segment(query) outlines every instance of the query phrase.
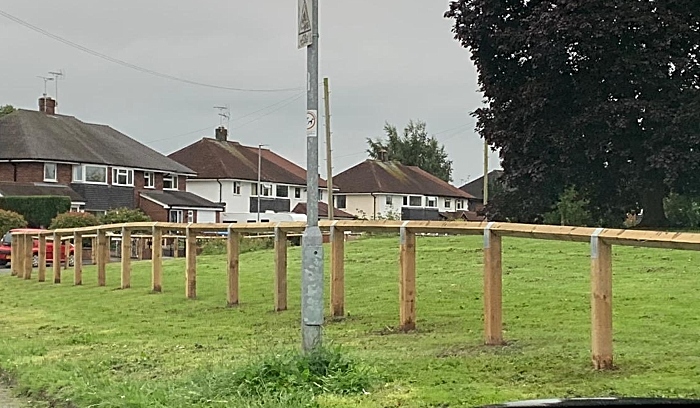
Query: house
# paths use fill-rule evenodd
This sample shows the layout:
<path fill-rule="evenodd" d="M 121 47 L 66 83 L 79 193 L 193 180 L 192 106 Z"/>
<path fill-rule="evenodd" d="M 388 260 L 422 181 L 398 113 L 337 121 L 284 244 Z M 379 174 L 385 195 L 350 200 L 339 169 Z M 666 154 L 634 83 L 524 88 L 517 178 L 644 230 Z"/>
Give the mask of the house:
<path fill-rule="evenodd" d="M 371 219 L 441 220 L 440 213 L 448 213 L 467 209 L 468 203 L 473 197 L 465 192 L 415 166 L 409 166 L 396 162 L 381 160 L 367 160 L 333 177 L 334 183 L 341 189 L 335 198 L 336 206 L 360 218 Z"/>
<path fill-rule="evenodd" d="M 483 176 L 471 181 L 460 187 L 461 190 L 475 197 L 473 198 L 472 204 L 469 208 L 470 211 L 478 212 L 482 210 L 483 206 L 484 188 L 484 177 Z M 494 194 L 493 187 L 499 184 L 499 180 L 503 173 L 503 170 L 493 170 L 487 174 L 490 190 L 491 192 L 490 197 Z"/>
<path fill-rule="evenodd" d="M 198 175 L 188 180 L 187 191 L 194 193 L 207 199 L 225 204 L 225 211 L 222 215 L 222 222 L 239 222 L 244 219 L 250 222 L 258 219 L 262 222 L 275 218 L 264 214 L 277 213 L 291 214 L 298 205 L 306 203 L 306 170 L 265 147 L 247 146 L 228 140 L 227 128 L 221 127 L 216 129 L 214 138 L 206 137 L 169 155 L 170 158 L 193 170 Z M 326 182 L 319 177 L 319 201 L 328 199 Z M 258 174 L 260 174 L 260 186 L 258 189 Z"/>
<path fill-rule="evenodd" d="M 186 191 L 187 178 L 196 175 L 192 170 L 106 125 L 86 123 L 74 117 L 55 113 L 56 101 L 46 96 L 39 99 L 39 111 L 19 109 L 0 118 L 0 194 L 4 196 L 31 195 L 58 195 L 71 197 L 72 211 L 89 212 L 98 215 L 115 208 L 140 208 L 155 221 L 190 222 L 216 222 L 219 214 L 223 209 L 220 205 L 204 199 Z"/>

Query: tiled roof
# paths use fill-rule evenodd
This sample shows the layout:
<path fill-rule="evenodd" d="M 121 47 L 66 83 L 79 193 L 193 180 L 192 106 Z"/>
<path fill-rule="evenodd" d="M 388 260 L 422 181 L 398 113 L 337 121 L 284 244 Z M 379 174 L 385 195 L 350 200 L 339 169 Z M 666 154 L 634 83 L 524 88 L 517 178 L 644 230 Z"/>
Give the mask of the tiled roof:
<path fill-rule="evenodd" d="M 221 210 L 225 207 L 221 204 L 215 203 L 208 200 L 193 193 L 183 191 L 156 190 L 152 191 L 144 191 L 140 192 L 140 195 L 145 198 L 161 203 L 169 207 L 198 208 L 211 208 Z"/>
<path fill-rule="evenodd" d="M 20 160 L 57 161 L 121 166 L 185 174 L 193 174 L 192 170 L 106 125 L 85 123 L 71 116 L 47 114 L 43 112 L 20 109 L 0 118 L 0 160 Z"/>
<path fill-rule="evenodd" d="M 258 165 L 258 146 L 245 146 L 233 141 L 221 141 L 209 138 L 205 138 L 169 155 L 173 159 L 194 170 L 200 179 L 235 179 L 256 181 Z M 303 168 L 268 149 L 261 149 L 261 181 L 297 185 L 306 185 L 306 172 Z M 326 181 L 319 177 L 319 187 L 326 187 Z"/>
<path fill-rule="evenodd" d="M 334 218 L 343 219 L 355 219 L 355 216 L 344 211 L 336 208 L 333 209 Z M 322 218 L 328 218 L 328 207 L 327 203 L 321 202 L 318 203 L 319 217 Z M 302 214 L 306 214 L 307 210 L 306 202 L 302 202 L 297 204 L 292 211 L 292 213 Z"/>
<path fill-rule="evenodd" d="M 375 160 L 367 160 L 333 177 L 334 185 L 340 188 L 340 194 L 347 193 L 377 193 L 410 194 L 463 198 L 471 198 L 473 196 L 461 190 L 415 166 L 408 166 L 395 162 L 386 162 Z"/>
<path fill-rule="evenodd" d="M 483 176 L 471 181 L 460 187 L 460 190 L 464 191 L 472 195 L 476 198 L 483 200 Z M 488 173 L 488 179 L 490 183 L 492 183 L 500 178 L 504 171 L 501 170 L 493 170 Z"/>
<path fill-rule="evenodd" d="M 60 184 L 48 183 L 29 183 L 7 182 L 0 182 L 0 193 L 4 196 L 66 196 L 70 198 L 72 202 L 85 202 L 85 198 L 72 189 L 68 186 Z"/>

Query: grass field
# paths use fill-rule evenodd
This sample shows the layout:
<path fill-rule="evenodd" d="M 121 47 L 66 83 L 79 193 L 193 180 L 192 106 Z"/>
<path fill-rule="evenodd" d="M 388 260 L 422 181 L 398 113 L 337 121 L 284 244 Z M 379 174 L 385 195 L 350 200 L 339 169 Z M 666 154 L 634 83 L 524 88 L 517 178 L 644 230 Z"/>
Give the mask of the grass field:
<path fill-rule="evenodd" d="M 504 238 L 504 324 L 506 347 L 482 347 L 482 254 L 480 237 L 419 237 L 417 268 L 417 333 L 400 334 L 394 330 L 398 323 L 398 237 L 349 241 L 346 246 L 346 320 L 325 324 L 325 340 L 341 346 L 347 355 L 375 369 L 381 381 L 361 395 L 343 396 L 327 393 L 312 401 L 320 406 L 413 407 L 469 406 L 529 398 L 614 395 L 700 397 L 700 253 L 679 251 L 614 247 L 615 371 L 595 372 L 590 364 L 589 245 Z M 0 276 L 0 366 L 18 385 L 18 390 L 28 396 L 81 407 L 150 407 L 292 405 L 264 399 L 240 400 L 223 398 L 226 385 L 224 373 L 237 371 L 259 357 L 299 348 L 300 249 L 289 249 L 289 311 L 273 313 L 273 254 L 270 250 L 241 255 L 241 306 L 226 308 L 225 256 L 198 257 L 198 301 L 184 299 L 184 259 L 164 263 L 164 294 L 149 293 L 150 263 L 134 262 L 131 290 L 119 290 L 118 264 L 109 264 L 107 287 L 97 288 L 95 268 L 85 268 L 82 288 L 72 286 L 72 270 L 65 272 L 62 285 L 24 281 L 8 275 Z"/>

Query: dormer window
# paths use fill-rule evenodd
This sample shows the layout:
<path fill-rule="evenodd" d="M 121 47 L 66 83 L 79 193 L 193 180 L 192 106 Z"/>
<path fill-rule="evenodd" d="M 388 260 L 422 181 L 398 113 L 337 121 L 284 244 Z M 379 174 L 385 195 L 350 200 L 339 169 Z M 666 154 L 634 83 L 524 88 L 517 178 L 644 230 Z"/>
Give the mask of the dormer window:
<path fill-rule="evenodd" d="M 48 163 L 44 163 L 44 181 L 47 182 L 57 182 L 57 165 L 56 163 L 52 163 L 46 162 Z"/>
<path fill-rule="evenodd" d="M 165 174 L 163 178 L 163 189 L 176 190 L 178 189 L 178 176 L 174 174 Z"/>

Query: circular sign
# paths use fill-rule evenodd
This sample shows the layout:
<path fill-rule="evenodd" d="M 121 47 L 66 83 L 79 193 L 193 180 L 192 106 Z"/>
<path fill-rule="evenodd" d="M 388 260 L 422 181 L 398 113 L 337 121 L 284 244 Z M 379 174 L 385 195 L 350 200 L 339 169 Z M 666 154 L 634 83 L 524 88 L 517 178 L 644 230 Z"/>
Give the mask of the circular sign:
<path fill-rule="evenodd" d="M 316 113 L 312 111 L 307 111 L 307 131 L 311 131 L 311 130 L 315 129 L 317 121 Z"/>

